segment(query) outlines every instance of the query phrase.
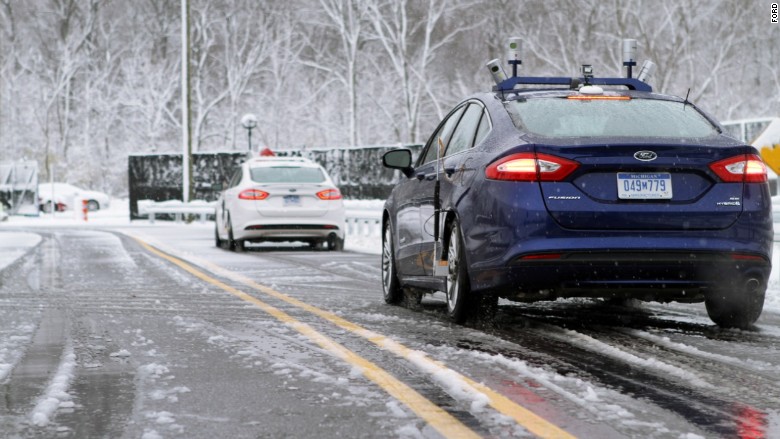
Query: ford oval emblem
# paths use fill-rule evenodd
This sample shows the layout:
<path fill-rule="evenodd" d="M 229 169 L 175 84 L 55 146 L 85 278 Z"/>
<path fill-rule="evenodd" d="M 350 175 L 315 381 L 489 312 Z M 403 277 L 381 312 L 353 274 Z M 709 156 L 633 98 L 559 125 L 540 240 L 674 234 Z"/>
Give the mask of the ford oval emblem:
<path fill-rule="evenodd" d="M 641 161 L 650 161 L 655 160 L 658 156 L 655 152 L 651 151 L 645 151 L 647 150 L 643 151 L 638 151 L 634 154 L 634 158 Z"/>

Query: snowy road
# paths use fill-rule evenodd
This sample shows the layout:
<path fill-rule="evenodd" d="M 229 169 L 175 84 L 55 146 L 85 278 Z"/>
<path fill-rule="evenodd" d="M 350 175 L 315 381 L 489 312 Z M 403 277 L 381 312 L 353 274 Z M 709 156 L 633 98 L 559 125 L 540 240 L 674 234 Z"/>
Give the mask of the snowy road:
<path fill-rule="evenodd" d="M 336 253 L 285 247 L 261 247 L 237 254 L 214 248 L 211 227 L 172 227 L 127 227 L 120 232 L 71 228 L 22 230 L 14 235 L 13 255 L 0 274 L 0 432 L 9 437 L 458 437 L 648 437 L 671 438 L 722 437 L 780 437 L 780 315 L 766 311 L 754 331 L 721 330 L 711 324 L 702 305 L 613 305 L 581 300 L 529 305 L 503 303 L 493 325 L 458 327 L 445 321 L 443 297 L 426 298 L 417 311 L 382 304 L 378 256 L 350 252 Z"/>

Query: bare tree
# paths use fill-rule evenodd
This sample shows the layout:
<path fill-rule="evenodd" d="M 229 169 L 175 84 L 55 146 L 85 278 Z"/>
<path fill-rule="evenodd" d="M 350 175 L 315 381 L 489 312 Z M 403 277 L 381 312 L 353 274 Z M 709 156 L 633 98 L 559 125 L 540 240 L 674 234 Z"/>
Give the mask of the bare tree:
<path fill-rule="evenodd" d="M 50 0 L 46 4 L 49 14 L 30 14 L 44 21 L 35 27 L 34 37 L 36 51 L 28 64 L 23 64 L 23 68 L 30 74 L 37 75 L 41 81 L 41 89 L 42 111 L 38 113 L 38 121 L 45 138 L 45 173 L 49 175 L 55 157 L 61 157 L 66 161 L 71 143 L 71 137 L 75 81 L 77 73 L 88 63 L 89 41 L 95 26 L 101 0 L 90 0 L 86 2 L 76 2 L 72 0 Z M 58 162 L 63 167 L 63 162 Z"/>
<path fill-rule="evenodd" d="M 210 116 L 229 95 L 229 90 L 225 87 L 224 78 L 219 75 L 224 68 L 218 55 L 219 45 L 217 34 L 218 15 L 209 1 L 193 6 L 191 27 L 192 31 L 191 62 L 190 70 L 192 79 L 192 89 L 193 97 L 192 106 L 194 114 L 192 137 L 194 145 L 193 151 L 199 151 L 204 141 L 211 137 L 218 137 L 218 131 L 206 132 Z"/>
<path fill-rule="evenodd" d="M 439 52 L 453 42 L 458 34 L 470 28 L 457 26 L 444 30 L 444 20 L 445 14 L 457 15 L 467 4 L 454 5 L 446 0 L 429 0 L 420 4 L 406 0 L 371 0 L 369 4 L 369 14 L 374 32 L 374 37 L 385 51 L 385 55 L 390 64 L 390 69 L 394 74 L 399 86 L 394 88 L 401 95 L 406 142 L 419 142 L 420 136 L 419 125 L 424 98 L 428 98 L 439 116 L 442 112 L 438 100 L 429 87 L 431 68 Z M 415 10 L 414 6 L 420 6 L 420 10 Z M 379 65 L 377 69 L 384 70 Z"/>
<path fill-rule="evenodd" d="M 358 66 L 359 58 L 366 39 L 366 32 L 368 3 L 360 0 L 320 0 L 318 13 L 314 22 L 315 26 L 322 27 L 321 32 L 315 40 L 316 46 L 310 53 L 311 59 L 304 59 L 302 64 L 322 71 L 327 75 L 336 79 L 344 88 L 348 96 L 349 138 L 349 145 L 360 145 L 360 136 L 358 102 Z"/>
<path fill-rule="evenodd" d="M 251 84 L 258 76 L 261 69 L 271 55 L 274 42 L 268 32 L 273 25 L 268 9 L 268 4 L 259 4 L 250 0 L 231 0 L 228 4 L 231 10 L 238 10 L 248 12 L 244 14 L 224 15 L 216 25 L 219 38 L 222 43 L 221 64 L 224 72 L 229 110 L 226 123 L 223 124 L 227 129 L 226 137 L 232 149 L 236 149 L 237 131 L 239 127 L 239 115 L 238 108 L 247 96 Z"/>

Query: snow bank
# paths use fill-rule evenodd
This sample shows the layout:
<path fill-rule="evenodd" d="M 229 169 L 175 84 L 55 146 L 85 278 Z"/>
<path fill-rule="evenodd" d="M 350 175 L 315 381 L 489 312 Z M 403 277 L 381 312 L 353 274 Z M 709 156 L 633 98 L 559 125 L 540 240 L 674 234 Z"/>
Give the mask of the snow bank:
<path fill-rule="evenodd" d="M 41 239 L 40 235 L 30 233 L 14 232 L 0 232 L 0 270 L 4 269 L 26 253 L 30 249 L 40 243 Z"/>

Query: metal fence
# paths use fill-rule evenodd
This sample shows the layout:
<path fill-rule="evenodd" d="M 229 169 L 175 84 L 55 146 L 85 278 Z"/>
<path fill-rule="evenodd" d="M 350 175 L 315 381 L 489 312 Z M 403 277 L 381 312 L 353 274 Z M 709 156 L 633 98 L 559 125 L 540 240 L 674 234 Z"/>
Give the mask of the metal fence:
<path fill-rule="evenodd" d="M 8 213 L 14 215 L 25 215 L 36 216 L 39 214 L 38 203 L 38 163 L 34 161 L 27 161 L 23 162 L 4 162 L 0 163 L 0 202 Z"/>

